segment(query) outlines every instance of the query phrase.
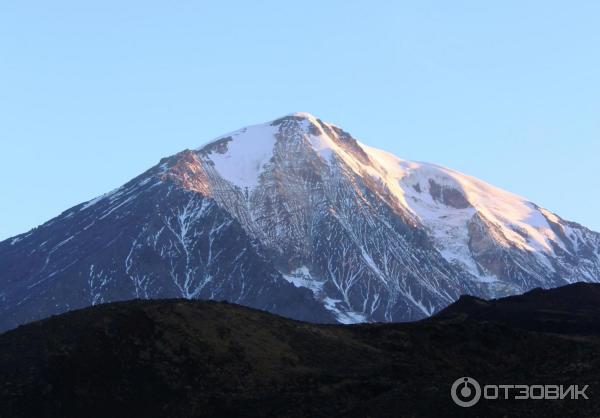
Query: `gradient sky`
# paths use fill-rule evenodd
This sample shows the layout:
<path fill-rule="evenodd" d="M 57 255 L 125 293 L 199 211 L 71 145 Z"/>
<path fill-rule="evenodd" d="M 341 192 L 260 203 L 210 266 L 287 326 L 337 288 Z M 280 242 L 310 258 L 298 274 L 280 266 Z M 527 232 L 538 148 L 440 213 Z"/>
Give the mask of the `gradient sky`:
<path fill-rule="evenodd" d="M 467 173 L 519 194 L 571 220 L 600 231 L 600 2 L 596 1 L 411 1 L 253 1 L 249 2 L 155 1 L 47 1 L 7 0 L 0 2 L 0 239 L 24 232 L 74 205 L 119 186 L 166 156 L 187 148 L 195 148 L 217 136 L 248 124 L 264 122 L 294 111 L 307 111 L 344 128 L 362 141 L 408 159 L 433 162 Z"/>

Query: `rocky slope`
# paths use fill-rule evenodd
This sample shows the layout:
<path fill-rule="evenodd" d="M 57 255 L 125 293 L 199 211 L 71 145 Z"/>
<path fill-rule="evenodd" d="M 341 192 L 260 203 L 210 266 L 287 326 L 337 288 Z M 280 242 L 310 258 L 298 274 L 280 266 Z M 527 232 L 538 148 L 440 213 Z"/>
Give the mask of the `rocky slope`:
<path fill-rule="evenodd" d="M 581 280 L 600 281 L 600 235 L 556 215 L 524 199 L 457 172 L 436 165 L 406 161 L 358 142 L 348 133 L 309 114 L 299 113 L 230 133 L 198 149 L 175 154 L 113 192 L 72 208 L 36 229 L 0 243 L 0 330 L 67 310 L 115 300 L 174 297 L 227 300 L 299 319 L 320 322 L 408 321 L 426 317 L 442 309 L 464 293 L 486 298 L 519 293 L 535 287 L 552 287 Z"/>

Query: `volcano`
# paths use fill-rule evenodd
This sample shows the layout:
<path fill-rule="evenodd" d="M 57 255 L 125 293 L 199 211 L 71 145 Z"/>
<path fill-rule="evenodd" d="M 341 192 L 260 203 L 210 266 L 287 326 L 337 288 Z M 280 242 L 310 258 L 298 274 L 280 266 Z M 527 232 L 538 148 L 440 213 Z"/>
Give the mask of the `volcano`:
<path fill-rule="evenodd" d="M 39 227 L 0 243 L 0 331 L 74 309 L 107 302 L 134 299 L 177 298 L 223 300 L 310 322 L 339 323 L 412 321 L 426 317 L 443 309 L 464 294 L 486 299 L 518 294 L 538 287 L 551 288 L 579 281 L 600 282 L 600 234 L 567 220 L 521 197 L 464 174 L 433 164 L 408 161 L 364 144 L 339 127 L 306 113 L 294 113 L 267 123 L 247 127 L 222 136 L 199 148 L 175 154 L 113 191 L 69 209 Z"/>

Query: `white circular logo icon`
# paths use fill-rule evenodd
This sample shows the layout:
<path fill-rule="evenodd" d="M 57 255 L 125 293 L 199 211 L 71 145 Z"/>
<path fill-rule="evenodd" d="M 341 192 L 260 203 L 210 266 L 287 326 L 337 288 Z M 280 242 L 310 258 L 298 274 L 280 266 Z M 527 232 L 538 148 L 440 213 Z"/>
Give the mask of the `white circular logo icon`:
<path fill-rule="evenodd" d="M 470 377 L 461 377 L 452 384 L 451 391 L 451 397 L 456 404 L 461 407 L 470 407 L 476 404 L 479 400 L 481 396 L 481 388 L 478 382 L 474 379 Z"/>

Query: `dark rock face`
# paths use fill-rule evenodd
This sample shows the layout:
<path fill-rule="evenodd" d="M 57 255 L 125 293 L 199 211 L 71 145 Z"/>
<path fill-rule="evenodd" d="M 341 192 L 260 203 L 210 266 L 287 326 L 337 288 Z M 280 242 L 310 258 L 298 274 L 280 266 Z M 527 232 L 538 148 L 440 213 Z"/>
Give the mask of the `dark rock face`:
<path fill-rule="evenodd" d="M 403 161 L 359 143 L 348 132 L 308 115 L 297 113 L 257 127 L 247 127 L 196 150 L 186 150 L 161 160 L 159 164 L 112 192 L 72 208 L 30 232 L 0 242 L 0 330 L 73 309 L 117 300 L 158 298 L 215 299 L 238 303 L 302 320 L 343 323 L 418 320 L 439 311 L 465 293 L 486 298 L 518 293 L 537 287 L 553 287 L 577 280 L 598 281 L 600 277 L 600 235 L 527 202 L 494 202 L 495 192 L 480 191 L 489 186 L 436 166 Z M 508 220 L 490 213 L 497 204 L 518 213 Z M 533 228 L 521 220 L 531 216 Z"/>
<path fill-rule="evenodd" d="M 456 189 L 443 186 L 436 183 L 433 179 L 429 179 L 430 192 L 434 200 L 438 201 L 446 205 L 454 208 L 461 209 L 467 208 L 471 206 L 467 199 L 465 197 L 460 191 Z"/>
<path fill-rule="evenodd" d="M 8 329 L 20 324 L 70 310 L 109 301 L 137 298 L 176 297 L 227 300 L 301 319 L 318 322 L 332 322 L 334 317 L 313 299 L 309 289 L 296 287 L 281 278 L 280 274 L 254 248 L 250 239 L 238 223 L 210 198 L 183 189 L 169 182 L 151 182 L 151 177 L 142 177 L 131 182 L 115 194 L 107 196 L 88 208 L 76 207 L 32 232 L 14 246 L 8 240 L 0 244 L 0 269 L 3 273 L 2 291 L 4 304 L 0 308 L 0 330 Z"/>
<path fill-rule="evenodd" d="M 436 417 L 445 416 L 576 417 L 600 415 L 600 360 L 597 354 L 600 349 L 600 285 L 578 284 L 549 291 L 537 290 L 525 295 L 492 301 L 466 297 L 428 320 L 405 324 L 321 325 L 300 322 L 227 303 L 175 300 L 129 301 L 96 306 L 27 325 L 0 335 L 0 417 L 82 417 L 131 416 L 224 417 L 241 416 L 264 417 Z M 472 408 L 459 408 L 450 399 L 450 385 L 461 376 L 471 376 L 483 384 L 586 384 L 588 400 L 482 400 Z"/>

